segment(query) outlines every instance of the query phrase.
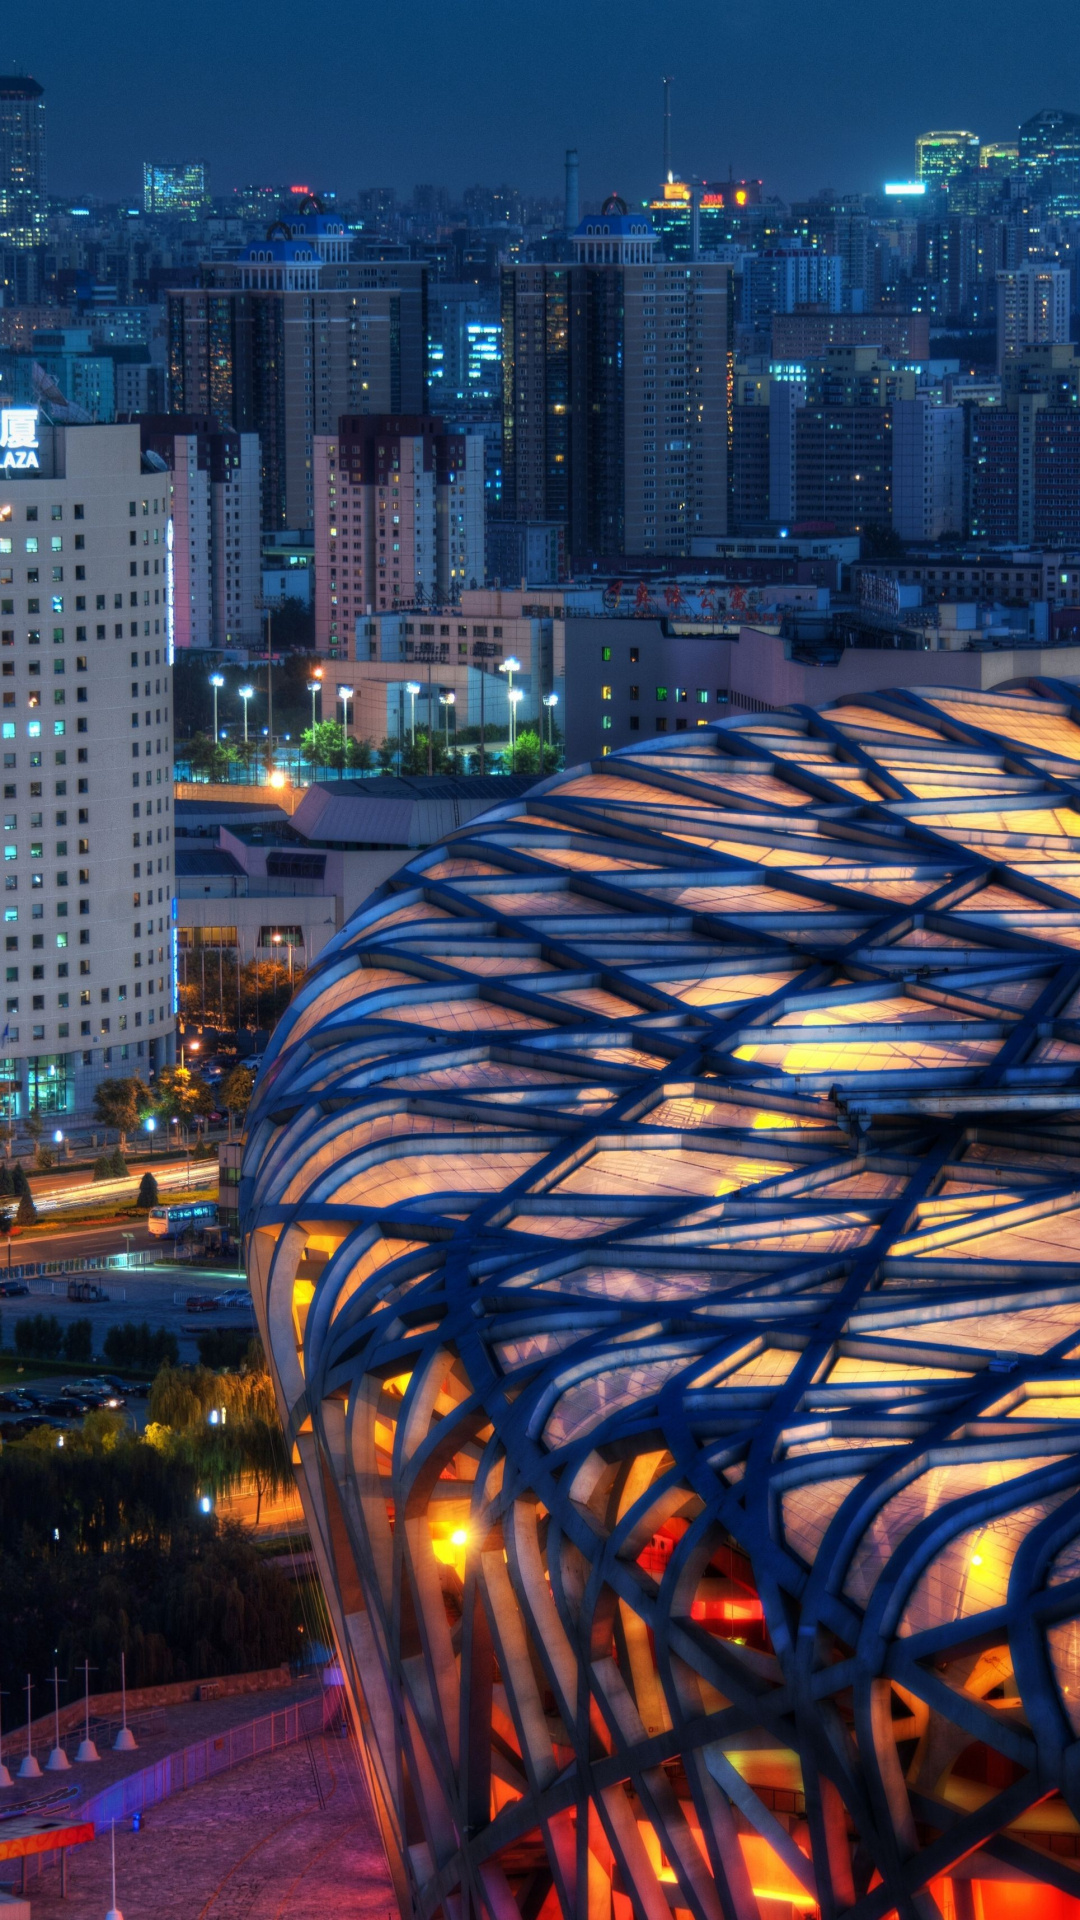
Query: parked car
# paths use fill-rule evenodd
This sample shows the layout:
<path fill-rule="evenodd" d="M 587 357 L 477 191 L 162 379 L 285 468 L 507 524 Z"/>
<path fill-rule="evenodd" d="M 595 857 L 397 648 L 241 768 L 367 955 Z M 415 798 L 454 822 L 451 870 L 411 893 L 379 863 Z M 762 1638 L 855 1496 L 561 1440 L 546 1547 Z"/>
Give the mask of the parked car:
<path fill-rule="evenodd" d="M 217 1311 L 219 1303 L 215 1296 L 205 1295 L 188 1296 L 185 1305 L 185 1311 L 189 1313 L 201 1313 Z"/>
<path fill-rule="evenodd" d="M 135 1382 L 115 1376 L 100 1375 L 93 1385 L 100 1391 L 106 1391 L 112 1396 L 135 1395 L 144 1395 L 149 1392 L 150 1383 Z"/>
<path fill-rule="evenodd" d="M 16 1297 L 29 1295 L 30 1289 L 28 1283 L 20 1280 L 5 1280 L 0 1282 L 0 1297 Z"/>

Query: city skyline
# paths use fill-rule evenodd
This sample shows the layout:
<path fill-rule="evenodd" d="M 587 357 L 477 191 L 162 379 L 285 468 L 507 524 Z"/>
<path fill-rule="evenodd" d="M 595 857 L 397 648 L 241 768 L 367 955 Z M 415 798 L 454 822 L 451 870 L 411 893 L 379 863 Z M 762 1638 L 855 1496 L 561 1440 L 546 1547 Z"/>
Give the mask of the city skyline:
<path fill-rule="evenodd" d="M 616 187 L 631 199 L 651 192 L 661 171 L 661 73 L 673 73 L 673 162 L 682 174 L 760 176 L 782 198 L 805 196 L 828 184 L 842 191 L 870 191 L 913 168 L 915 136 L 933 126 L 967 126 L 987 140 L 1010 138 L 1020 121 L 1044 105 L 1074 105 L 1066 81 L 1048 98 L 1043 46 L 1076 30 L 1062 0 L 1049 0 L 1037 46 L 1003 5 L 954 6 L 943 20 L 922 0 L 906 11 L 903 33 L 868 46 L 863 17 L 848 0 L 830 10 L 828 36 L 802 0 L 782 0 L 767 18 L 755 7 L 721 25 L 702 4 L 683 8 L 677 37 L 663 16 L 629 0 L 614 36 L 608 21 L 557 2 L 540 14 L 476 0 L 465 17 L 420 0 L 382 23 L 325 4 L 307 15 L 308 30 L 297 44 L 292 14 L 274 0 L 255 17 L 240 5 L 214 9 L 194 0 L 182 35 L 120 0 L 104 34 L 66 0 L 59 0 L 46 43 L 27 20 L 10 22 L 0 56 L 7 71 L 29 70 L 45 85 L 49 106 L 50 192 L 136 201 L 144 159 L 205 155 L 216 194 L 255 180 L 297 179 L 351 197 L 361 185 L 391 184 L 406 192 L 418 180 L 458 190 L 472 180 L 510 180 L 528 194 L 559 195 L 564 148 L 580 149 L 582 196 L 593 200 Z"/>

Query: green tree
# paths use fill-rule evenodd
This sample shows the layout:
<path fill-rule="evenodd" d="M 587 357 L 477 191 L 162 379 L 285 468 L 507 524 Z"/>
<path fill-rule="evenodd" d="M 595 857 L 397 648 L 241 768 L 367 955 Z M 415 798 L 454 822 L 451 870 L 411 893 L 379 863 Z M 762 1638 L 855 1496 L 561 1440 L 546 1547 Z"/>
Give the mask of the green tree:
<path fill-rule="evenodd" d="M 92 1177 L 95 1182 L 113 1179 L 112 1154 L 101 1154 L 94 1161 Z"/>
<path fill-rule="evenodd" d="M 27 1116 L 26 1125 L 27 1131 L 31 1138 L 36 1144 L 42 1137 L 44 1130 L 44 1121 L 36 1101 Z"/>
<path fill-rule="evenodd" d="M 234 1117 L 242 1118 L 247 1112 L 254 1084 L 254 1076 L 250 1069 L 242 1065 L 236 1065 L 226 1077 L 221 1088 L 220 1098 L 229 1118 L 229 1133 L 231 1139 Z"/>
<path fill-rule="evenodd" d="M 158 1070 L 152 1094 L 155 1110 L 160 1117 L 170 1121 L 175 1117 L 186 1123 L 198 1116 L 208 1115 L 213 1109 L 214 1102 L 210 1087 L 202 1076 L 185 1067 L 166 1066 Z"/>
<path fill-rule="evenodd" d="M 153 1173 L 148 1170 L 143 1173 L 136 1199 L 136 1208 L 149 1210 L 159 1204 L 159 1192 L 158 1183 Z"/>
<path fill-rule="evenodd" d="M 313 729 L 309 727 L 302 733 L 301 744 L 304 755 L 312 765 L 341 769 L 345 767 L 349 746 L 348 736 L 338 721 L 332 719 L 319 721 Z"/>
<path fill-rule="evenodd" d="M 515 771 L 521 774 L 530 774 L 539 773 L 541 762 L 541 743 L 538 735 L 534 730 L 526 728 L 517 734 L 512 759 L 512 764 Z M 508 751 L 504 758 L 508 767 L 511 763 L 511 756 Z"/>
<path fill-rule="evenodd" d="M 384 736 L 376 751 L 376 755 L 380 770 L 384 773 L 388 773 L 393 770 L 398 759 L 399 752 L 398 743 L 388 736 Z"/>
<path fill-rule="evenodd" d="M 269 1494 L 283 1491 L 292 1485 L 292 1473 L 273 1390 L 259 1341 L 248 1341 L 241 1371 L 219 1372 L 202 1365 L 195 1369 L 162 1368 L 155 1378 L 148 1407 L 149 1421 L 180 1434 L 197 1464 L 201 1484 L 220 1493 L 247 1480 L 254 1484 L 257 1498 L 256 1525 L 260 1517 L 262 1500 Z M 225 1422 L 208 1420 L 212 1410 L 224 1410 Z"/>
<path fill-rule="evenodd" d="M 63 1344 L 63 1353 L 66 1360 L 79 1363 L 91 1361 L 93 1353 L 93 1328 L 90 1318 L 80 1318 L 68 1323 L 64 1331 Z"/>
<path fill-rule="evenodd" d="M 176 1367 L 179 1351 L 176 1335 L 164 1327 L 151 1331 L 148 1321 L 137 1323 L 128 1321 L 109 1328 L 105 1337 L 103 1349 L 105 1357 L 115 1365 L 135 1368 L 158 1369 L 166 1362 Z"/>
<path fill-rule="evenodd" d="M 149 1110 L 151 1103 L 150 1091 L 140 1078 L 135 1076 L 127 1078 L 112 1078 L 103 1080 L 94 1092 L 93 1101 L 96 1116 L 108 1128 L 116 1129 L 122 1149 L 126 1144 L 126 1135 L 137 1127 L 143 1114 Z"/>
<path fill-rule="evenodd" d="M 18 1206 L 16 1213 L 16 1224 L 23 1228 L 33 1225 L 37 1219 L 37 1211 L 28 1182 L 20 1194 Z"/>
<path fill-rule="evenodd" d="M 349 770 L 358 772 L 362 775 L 367 775 L 372 771 L 376 763 L 375 748 L 370 740 L 350 738 L 347 751 L 347 765 Z"/>
<path fill-rule="evenodd" d="M 0 1637 L 0 1686 L 10 1692 L 26 1674 L 50 1672 L 55 1658 L 63 1680 L 77 1690 L 80 1660 L 88 1656 L 104 1690 L 120 1687 L 120 1653 L 125 1653 L 128 1685 L 141 1686 L 267 1668 L 293 1656 L 309 1596 L 263 1560 L 243 1529 L 199 1513 L 200 1470 L 191 1448 L 136 1435 L 115 1415 L 95 1413 L 67 1432 L 61 1450 L 54 1429 L 6 1442 L 0 1454 L 0 1588 L 4 1595 L 4 1633 Z"/>
<path fill-rule="evenodd" d="M 52 1359 L 59 1358 L 63 1344 L 63 1331 L 59 1319 L 54 1315 L 35 1314 L 21 1316 L 15 1323 L 15 1350 L 21 1355 Z"/>
<path fill-rule="evenodd" d="M 196 1342 L 200 1361 L 203 1366 L 216 1369 L 235 1369 L 240 1367 L 245 1357 L 250 1341 L 250 1336 L 245 1329 L 229 1327 L 210 1327 L 199 1333 Z"/>
<path fill-rule="evenodd" d="M 211 781 L 226 780 L 231 766 L 237 763 L 240 756 L 234 745 L 214 740 L 211 734 L 195 733 L 180 751 L 179 757 L 186 757 L 194 774 L 203 774 Z"/>

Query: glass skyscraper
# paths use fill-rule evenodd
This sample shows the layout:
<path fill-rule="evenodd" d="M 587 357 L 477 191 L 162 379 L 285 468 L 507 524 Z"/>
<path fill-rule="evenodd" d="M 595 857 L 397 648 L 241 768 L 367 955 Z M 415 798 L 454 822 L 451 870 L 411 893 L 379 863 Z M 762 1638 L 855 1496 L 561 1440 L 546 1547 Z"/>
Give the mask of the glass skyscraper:
<path fill-rule="evenodd" d="M 0 76 L 0 244 L 24 249 L 44 244 L 46 236 L 46 166 L 44 88 L 29 76 Z"/>

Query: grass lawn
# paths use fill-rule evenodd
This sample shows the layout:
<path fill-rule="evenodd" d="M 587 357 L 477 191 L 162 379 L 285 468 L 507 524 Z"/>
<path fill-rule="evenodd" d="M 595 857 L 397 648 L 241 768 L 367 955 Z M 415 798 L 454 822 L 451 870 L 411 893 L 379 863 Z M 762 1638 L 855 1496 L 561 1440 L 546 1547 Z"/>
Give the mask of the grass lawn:
<path fill-rule="evenodd" d="M 75 1377 L 80 1378 L 106 1374 L 110 1376 L 144 1379 L 149 1377 L 147 1370 L 115 1366 L 103 1359 L 75 1362 L 28 1359 L 23 1361 L 13 1353 L 0 1353 L 0 1390 L 15 1385 L 24 1386 L 53 1377 Z"/>

